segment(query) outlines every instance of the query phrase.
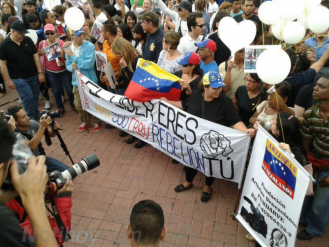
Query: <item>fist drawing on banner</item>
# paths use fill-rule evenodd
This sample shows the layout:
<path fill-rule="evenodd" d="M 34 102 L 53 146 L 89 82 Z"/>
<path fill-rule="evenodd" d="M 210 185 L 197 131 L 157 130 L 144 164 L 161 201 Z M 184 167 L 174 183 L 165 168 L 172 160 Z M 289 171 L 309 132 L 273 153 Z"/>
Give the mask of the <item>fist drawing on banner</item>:
<path fill-rule="evenodd" d="M 222 155 L 226 158 L 231 152 L 232 154 L 233 150 L 231 147 L 231 142 L 223 135 L 218 133 L 218 132 L 212 130 L 205 134 L 201 137 L 200 144 L 201 148 L 204 153 L 206 157 L 213 158 L 217 157 L 218 155 Z"/>

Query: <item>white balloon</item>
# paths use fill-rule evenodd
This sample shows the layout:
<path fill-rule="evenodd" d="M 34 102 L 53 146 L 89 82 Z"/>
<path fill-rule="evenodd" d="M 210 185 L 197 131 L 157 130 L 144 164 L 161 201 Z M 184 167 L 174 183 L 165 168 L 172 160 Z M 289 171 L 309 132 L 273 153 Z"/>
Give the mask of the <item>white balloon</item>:
<path fill-rule="evenodd" d="M 262 80 L 264 82 L 270 84 L 277 84 L 283 81 L 288 75 L 291 69 L 291 62 L 289 57 L 287 53 L 281 49 L 275 48 L 269 48 L 262 52 L 258 58 L 256 64 L 256 70 L 258 75 Z"/>
<path fill-rule="evenodd" d="M 279 0 L 276 1 L 276 4 L 278 4 L 280 12 L 282 16 L 282 18 L 288 21 L 291 21 L 296 19 L 301 15 L 305 8 L 305 3 L 301 0 L 283 0 L 285 1 Z"/>
<path fill-rule="evenodd" d="M 306 7 L 308 11 L 309 12 L 318 7 L 319 7 L 319 6 L 321 2 L 321 0 L 305 0 L 306 4 Z"/>
<path fill-rule="evenodd" d="M 229 17 L 224 17 L 220 22 L 218 28 L 218 35 L 223 42 L 231 51 L 232 56 L 234 56 L 234 53 L 243 48 L 251 44 L 255 38 L 257 30 L 256 26 L 254 22 L 249 20 L 245 20 L 239 23 L 236 22 L 233 18 Z"/>
<path fill-rule="evenodd" d="M 298 22 L 288 22 L 285 26 L 283 30 L 283 34 L 282 34 L 284 41 L 288 43 L 289 44 L 295 44 L 300 42 L 305 36 L 306 31 L 304 26 L 302 23 Z"/>
<path fill-rule="evenodd" d="M 85 20 L 83 12 L 78 8 L 76 7 L 70 7 L 65 13 L 64 17 L 65 23 L 71 30 L 76 31 L 82 28 Z"/>
<path fill-rule="evenodd" d="M 321 6 L 316 8 L 309 14 L 308 19 L 308 24 L 311 31 L 317 34 L 321 34 L 328 31 L 329 25 L 329 9 L 328 9 L 325 7 Z"/>
<path fill-rule="evenodd" d="M 284 26 L 286 25 L 287 21 L 286 22 L 283 18 L 279 18 L 279 20 L 275 23 L 272 25 L 272 32 L 275 37 L 279 40 L 283 40 L 283 35 L 282 37 Z"/>
<path fill-rule="evenodd" d="M 258 13 L 259 19 L 264 23 L 268 25 L 274 24 L 279 19 L 280 15 L 278 6 L 271 1 L 267 1 L 267 2 L 262 3 L 259 8 Z"/>
<path fill-rule="evenodd" d="M 36 31 L 31 29 L 26 30 L 28 31 L 28 33 L 24 35 L 31 38 L 35 45 L 36 43 L 37 45 L 38 37 Z"/>
<path fill-rule="evenodd" d="M 305 28 L 305 29 L 309 29 L 308 22 L 308 15 L 304 12 L 298 17 L 297 21 L 303 24 Z"/>

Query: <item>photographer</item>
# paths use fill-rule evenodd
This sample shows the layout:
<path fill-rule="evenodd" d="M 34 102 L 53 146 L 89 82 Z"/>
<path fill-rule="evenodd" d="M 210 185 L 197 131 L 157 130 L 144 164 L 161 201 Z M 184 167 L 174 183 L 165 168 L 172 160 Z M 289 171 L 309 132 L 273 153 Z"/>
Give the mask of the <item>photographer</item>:
<path fill-rule="evenodd" d="M 27 144 L 30 148 L 35 156 L 41 155 L 45 155 L 44 150 L 42 146 L 41 141 L 46 129 L 48 128 L 49 136 L 54 138 L 55 134 L 49 126 L 52 122 L 51 117 L 46 118 L 42 116 L 39 123 L 34 120 L 30 120 L 25 111 L 22 107 L 18 106 L 13 106 L 8 109 L 8 114 L 14 117 L 15 121 L 16 128 L 15 132 L 22 134 L 25 139 Z M 58 171 L 62 172 L 68 168 L 65 164 L 53 158 L 47 156 L 45 162 L 47 166 L 47 172 Z M 54 128 L 58 128 L 58 125 L 55 121 Z"/>
<path fill-rule="evenodd" d="M 13 184 L 16 190 L 17 194 L 12 192 L 6 192 L 0 189 L 0 201 L 3 202 L 8 200 L 8 196 L 19 194 L 25 209 L 29 217 L 35 236 L 35 246 L 42 247 L 49 247 L 58 246 L 52 232 L 46 213 L 43 196 L 43 192 L 46 185 L 47 179 L 46 167 L 44 165 L 45 157 L 41 156 L 37 158 L 33 157 L 29 158 L 29 163 L 26 172 L 21 175 L 18 172 L 18 164 L 14 161 L 10 161 L 14 144 L 16 139 L 8 124 L 0 118 L 0 173 L 0 187 L 4 182 L 5 178 L 7 177 L 10 164 L 11 163 L 10 171 L 12 184 Z M 32 246 L 26 241 L 22 241 L 24 235 L 23 230 L 19 225 L 17 218 L 0 202 L 0 246 L 13 246 L 17 247 L 22 246 Z"/>

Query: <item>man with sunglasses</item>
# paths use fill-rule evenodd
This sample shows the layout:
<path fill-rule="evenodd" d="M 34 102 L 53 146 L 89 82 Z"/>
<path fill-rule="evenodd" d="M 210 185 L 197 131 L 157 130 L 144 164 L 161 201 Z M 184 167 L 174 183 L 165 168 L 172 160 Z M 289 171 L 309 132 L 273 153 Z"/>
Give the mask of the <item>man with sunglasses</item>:
<path fill-rule="evenodd" d="M 189 15 L 187 19 L 188 33 L 180 39 L 180 42 L 178 48 L 177 48 L 179 52 L 183 55 L 184 55 L 189 52 L 195 52 L 197 51 L 197 47 L 195 46 L 195 42 L 199 43 L 200 42 L 204 39 L 203 33 L 206 25 L 205 21 L 203 18 L 203 14 L 199 12 L 194 12 Z"/>
<path fill-rule="evenodd" d="M 175 32 L 179 33 L 181 37 L 185 36 L 188 32 L 188 30 L 187 19 L 190 13 L 192 13 L 192 6 L 190 2 L 188 1 L 184 1 L 180 2 L 180 4 L 176 6 L 178 12 L 173 11 L 168 8 L 162 0 L 155 0 L 155 1 L 158 5 L 163 13 L 164 14 L 170 17 L 171 20 L 175 21 Z"/>

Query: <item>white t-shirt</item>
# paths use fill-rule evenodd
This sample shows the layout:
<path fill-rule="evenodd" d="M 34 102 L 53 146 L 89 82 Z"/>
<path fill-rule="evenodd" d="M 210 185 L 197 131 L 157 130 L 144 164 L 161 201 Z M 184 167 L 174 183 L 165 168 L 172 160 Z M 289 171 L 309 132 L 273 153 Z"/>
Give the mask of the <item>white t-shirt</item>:
<path fill-rule="evenodd" d="M 103 12 L 95 18 L 101 23 L 103 23 L 108 20 L 105 14 Z"/>
<path fill-rule="evenodd" d="M 213 13 L 218 11 L 218 7 L 219 8 L 217 3 L 215 1 L 212 5 L 209 1 L 208 5 L 208 9 L 207 12 L 209 13 Z"/>
<path fill-rule="evenodd" d="M 202 41 L 203 35 L 201 35 L 195 40 L 188 34 L 187 34 L 181 38 L 180 41 L 178 48 L 177 48 L 179 52 L 183 55 L 184 55 L 188 52 L 195 52 L 197 49 L 197 47 L 193 44 L 197 42 L 197 43 Z"/>

